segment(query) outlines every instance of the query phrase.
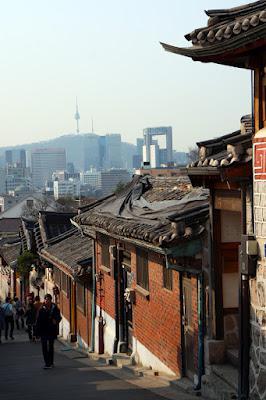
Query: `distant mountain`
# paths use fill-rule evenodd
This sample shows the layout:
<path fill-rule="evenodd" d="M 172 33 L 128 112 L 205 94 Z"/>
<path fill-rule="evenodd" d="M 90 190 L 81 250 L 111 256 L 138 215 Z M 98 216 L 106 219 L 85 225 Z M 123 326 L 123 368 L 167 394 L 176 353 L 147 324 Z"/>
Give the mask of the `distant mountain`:
<path fill-rule="evenodd" d="M 54 147 L 58 147 L 65 148 L 68 162 L 73 162 L 77 169 L 84 169 L 84 149 L 88 147 L 88 139 L 99 136 L 92 133 L 87 134 L 68 134 L 60 136 L 56 138 L 38 142 L 28 144 L 24 144 L 13 146 L 0 147 L 0 165 L 3 166 L 5 161 L 5 150 L 13 149 L 19 149 L 24 148 L 27 152 L 37 148 Z M 132 144 L 126 142 L 122 142 L 122 158 L 124 161 L 124 167 L 132 168 L 132 156 L 136 151 L 136 146 Z"/>

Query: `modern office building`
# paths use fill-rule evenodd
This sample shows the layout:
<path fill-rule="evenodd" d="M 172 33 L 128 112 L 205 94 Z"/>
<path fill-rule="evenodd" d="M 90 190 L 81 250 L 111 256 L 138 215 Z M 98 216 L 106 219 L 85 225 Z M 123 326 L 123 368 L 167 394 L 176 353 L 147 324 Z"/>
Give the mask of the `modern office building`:
<path fill-rule="evenodd" d="M 53 185 L 54 191 L 54 197 L 56 201 L 60 198 L 79 198 L 80 194 L 80 180 L 70 179 L 66 181 L 54 181 L 54 187 Z"/>
<path fill-rule="evenodd" d="M 107 135 L 99 137 L 100 159 L 100 168 L 106 169 L 117 168 L 121 168 L 122 164 L 122 150 L 121 135 L 119 134 L 107 134 Z"/>
<path fill-rule="evenodd" d="M 100 174 L 100 187 L 104 195 L 107 195 L 115 191 L 119 183 L 127 183 L 131 180 L 131 176 L 129 172 L 127 170 L 121 169 L 112 169 L 108 171 L 102 171 Z"/>
<path fill-rule="evenodd" d="M 84 158 L 83 169 L 86 171 L 92 168 L 99 168 L 100 160 L 100 151 L 99 136 L 95 134 L 87 134 L 84 138 L 84 146 L 83 150 L 84 154 Z"/>
<path fill-rule="evenodd" d="M 23 149 L 15 149 L 13 150 L 6 150 L 5 153 L 5 164 L 8 165 L 19 164 L 22 166 L 20 167 L 26 168 L 26 151 Z"/>
<path fill-rule="evenodd" d="M 66 170 L 66 154 L 65 149 L 59 148 L 42 148 L 40 149 L 36 149 L 32 151 L 31 163 L 32 173 L 32 180 L 34 187 L 39 188 L 44 188 L 46 180 L 51 180 L 53 172 L 60 170 Z"/>
<path fill-rule="evenodd" d="M 86 171 L 81 173 L 80 176 L 81 183 L 84 185 L 90 185 L 93 189 L 98 188 L 99 188 L 100 184 L 100 172 L 99 172 L 94 169 L 89 170 L 91 171 Z"/>
<path fill-rule="evenodd" d="M 173 159 L 172 138 L 172 127 L 155 127 L 153 128 L 147 128 L 143 130 L 144 141 L 143 152 L 143 162 L 150 162 L 152 157 L 154 162 L 155 153 L 158 158 L 157 165 L 158 166 L 165 164 L 166 165 L 172 163 Z M 159 136 L 165 136 L 165 148 L 160 148 L 158 144 L 153 138 Z M 155 148 L 157 144 L 158 148 L 159 149 Z M 155 145 L 155 147 L 152 146 Z"/>

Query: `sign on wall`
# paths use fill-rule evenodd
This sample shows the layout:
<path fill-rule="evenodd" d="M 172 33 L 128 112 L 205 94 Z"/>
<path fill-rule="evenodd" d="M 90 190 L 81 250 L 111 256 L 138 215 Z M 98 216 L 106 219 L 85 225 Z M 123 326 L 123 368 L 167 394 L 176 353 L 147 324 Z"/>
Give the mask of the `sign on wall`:
<path fill-rule="evenodd" d="M 253 151 L 253 165 L 254 177 L 254 181 L 265 180 L 266 180 L 266 138 L 257 138 L 258 141 L 254 140 Z"/>

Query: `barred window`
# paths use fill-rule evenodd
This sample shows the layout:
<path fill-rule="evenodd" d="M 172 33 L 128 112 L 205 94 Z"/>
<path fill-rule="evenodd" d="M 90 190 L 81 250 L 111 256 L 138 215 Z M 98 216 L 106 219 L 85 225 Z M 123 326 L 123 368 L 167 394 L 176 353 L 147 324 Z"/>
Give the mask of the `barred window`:
<path fill-rule="evenodd" d="M 166 268 L 166 264 L 164 264 L 163 267 L 163 287 L 169 290 L 172 290 L 173 282 L 173 273 L 172 269 L 170 269 Z"/>
<path fill-rule="evenodd" d="M 78 282 L 77 281 L 76 288 L 76 298 L 77 306 L 83 313 L 84 314 L 86 313 L 85 302 L 85 284 Z"/>
<path fill-rule="evenodd" d="M 108 268 L 110 268 L 110 257 L 109 250 L 110 242 L 109 237 L 105 236 L 102 236 L 101 239 L 101 261 L 102 265 Z"/>
<path fill-rule="evenodd" d="M 146 290 L 149 290 L 149 285 L 148 266 L 148 252 L 140 249 L 137 249 L 137 284 Z"/>

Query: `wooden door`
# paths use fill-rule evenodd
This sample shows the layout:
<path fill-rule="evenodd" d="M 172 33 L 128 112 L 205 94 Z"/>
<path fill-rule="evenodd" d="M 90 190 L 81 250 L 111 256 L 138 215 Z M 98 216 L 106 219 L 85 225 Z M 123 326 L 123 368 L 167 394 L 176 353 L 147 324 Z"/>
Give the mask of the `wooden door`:
<path fill-rule="evenodd" d="M 125 250 L 123 251 L 122 268 L 122 287 L 123 297 L 124 327 L 124 336 L 127 347 L 127 352 L 131 355 L 133 348 L 133 315 L 132 310 L 133 304 L 129 299 L 125 297 L 126 289 L 130 289 L 132 286 L 131 260 L 131 254 Z"/>
<path fill-rule="evenodd" d="M 77 327 L 76 308 L 76 283 L 69 277 L 68 283 L 69 287 L 70 311 L 70 325 L 71 341 L 76 341 L 76 336 L 77 330 L 76 325 Z"/>
<path fill-rule="evenodd" d="M 184 350 L 185 352 L 184 357 L 185 367 L 184 365 L 185 374 L 189 377 L 193 379 L 195 371 L 194 364 L 194 334 L 193 319 L 192 296 L 192 288 L 191 279 L 188 277 L 183 277 L 182 285 L 183 293 L 183 316 L 182 320 L 183 324 L 184 344 Z"/>

